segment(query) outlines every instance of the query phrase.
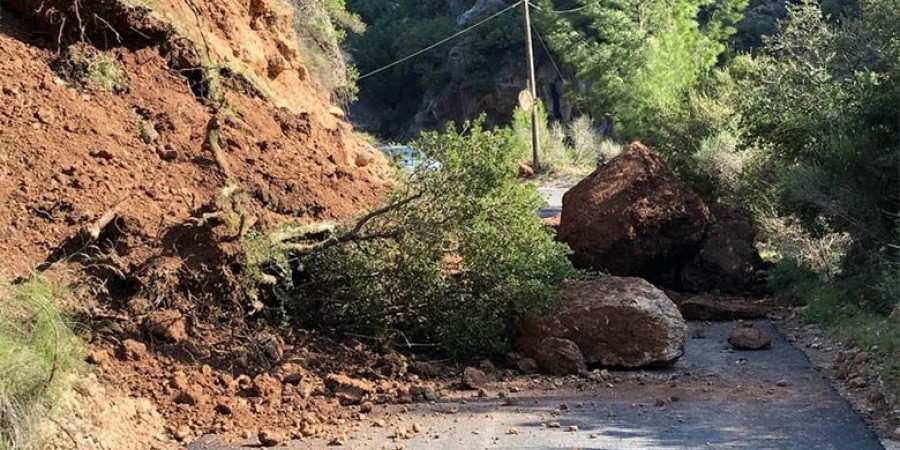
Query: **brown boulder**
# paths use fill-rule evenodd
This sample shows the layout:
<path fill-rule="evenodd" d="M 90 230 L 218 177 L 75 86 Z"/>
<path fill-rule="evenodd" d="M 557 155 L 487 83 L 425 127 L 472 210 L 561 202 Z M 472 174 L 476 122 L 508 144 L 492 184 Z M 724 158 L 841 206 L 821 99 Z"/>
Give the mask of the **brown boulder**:
<path fill-rule="evenodd" d="M 576 343 L 570 340 L 553 337 L 548 337 L 541 340 L 534 352 L 535 359 L 540 367 L 555 375 L 567 375 L 585 373 L 587 369 L 584 357 L 581 351 Z"/>
<path fill-rule="evenodd" d="M 747 293 L 765 294 L 766 280 L 760 275 L 765 266 L 755 245 L 757 231 L 750 212 L 743 208 L 724 204 L 714 204 L 709 206 L 710 220 L 702 246 L 693 258 L 689 260 L 681 270 L 679 288 L 692 292 L 719 292 L 732 294 Z"/>
<path fill-rule="evenodd" d="M 764 331 L 751 326 L 745 327 L 736 328 L 728 337 L 728 341 L 734 348 L 744 350 L 760 350 L 770 348 L 772 343 L 772 338 Z"/>
<path fill-rule="evenodd" d="M 587 365 L 595 365 L 629 367 L 660 366 L 670 364 L 682 356 L 686 337 L 687 328 L 675 304 L 661 291 L 643 279 L 635 278 L 606 277 L 599 280 L 568 281 L 561 287 L 562 306 L 560 310 L 540 318 L 527 321 L 522 324 L 516 338 L 517 345 L 540 363 L 541 345 L 546 338 L 554 337 L 569 340 L 575 343 L 582 354 Z"/>
<path fill-rule="evenodd" d="M 260 443 L 263 447 L 273 447 L 278 446 L 282 444 L 288 440 L 286 433 L 273 429 L 262 429 L 258 434 L 258 439 Z"/>
<path fill-rule="evenodd" d="M 489 382 L 487 375 L 481 370 L 474 367 L 467 367 L 463 372 L 461 379 L 461 386 L 465 389 L 476 390 L 485 386 Z"/>
<path fill-rule="evenodd" d="M 709 212 L 702 200 L 684 183 L 676 179 L 662 161 L 645 146 L 634 142 L 621 154 L 596 170 L 564 195 L 559 235 L 559 240 L 568 244 L 573 250 L 572 260 L 576 266 L 609 271 L 612 275 L 653 277 L 670 269 L 692 255 L 701 244 L 707 224 Z"/>

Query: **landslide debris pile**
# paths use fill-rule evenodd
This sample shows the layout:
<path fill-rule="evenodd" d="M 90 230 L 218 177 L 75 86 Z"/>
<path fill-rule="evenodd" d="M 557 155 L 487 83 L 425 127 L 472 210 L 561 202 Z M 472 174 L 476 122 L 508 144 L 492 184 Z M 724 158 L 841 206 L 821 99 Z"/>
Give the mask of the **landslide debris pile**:
<path fill-rule="evenodd" d="M 293 10 L 280 0 L 224 1 L 162 0 L 0 0 L 0 216 L 0 256 L 4 277 L 26 277 L 35 272 L 64 273 L 75 282 L 81 295 L 78 321 L 88 326 L 93 352 L 90 359 L 106 381 L 153 400 L 169 424 L 169 434 L 186 441 L 208 432 L 233 433 L 270 424 L 288 427 L 297 435 L 326 434 L 332 402 L 320 378 L 351 365 L 375 363 L 376 355 L 304 335 L 271 333 L 263 321 L 247 320 L 248 296 L 241 283 L 248 261 L 246 241 L 287 225 L 342 221 L 379 202 L 385 187 L 383 158 L 355 135 L 305 64 L 317 56 L 299 52 Z M 403 373 L 367 371 L 361 375 L 390 395 L 397 388 L 382 383 Z"/>
<path fill-rule="evenodd" d="M 559 239 L 568 244 L 574 252 L 572 259 L 577 266 L 606 271 L 613 275 L 642 277 L 657 285 L 683 292 L 714 292 L 757 295 L 765 292 L 765 283 L 761 276 L 764 265 L 755 246 L 756 231 L 750 213 L 739 207 L 722 204 L 707 205 L 687 184 L 677 179 L 659 158 L 641 143 L 633 143 L 620 155 L 599 168 L 565 194 L 558 232 Z"/>

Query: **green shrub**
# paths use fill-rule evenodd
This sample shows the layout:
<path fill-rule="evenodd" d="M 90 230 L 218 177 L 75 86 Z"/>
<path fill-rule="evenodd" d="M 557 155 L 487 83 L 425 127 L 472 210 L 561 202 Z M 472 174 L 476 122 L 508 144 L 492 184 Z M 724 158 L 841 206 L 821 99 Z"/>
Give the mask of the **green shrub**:
<path fill-rule="evenodd" d="M 542 202 L 534 187 L 516 180 L 516 151 L 508 132 L 484 130 L 479 122 L 465 125 L 466 134 L 458 134 L 450 124 L 444 134 L 428 133 L 413 145 L 441 164 L 440 170 L 421 168 L 393 192 L 387 206 L 368 215 L 354 228 L 336 231 L 334 237 L 310 253 L 301 252 L 293 254 L 294 275 L 279 282 L 277 289 L 284 293 L 286 312 L 301 326 L 320 328 L 418 346 L 456 356 L 498 352 L 506 349 L 511 328 L 519 319 L 544 311 L 555 300 L 557 284 L 576 273 L 566 257 L 568 249 L 553 239 L 553 235 L 541 224 L 535 212 Z"/>
<path fill-rule="evenodd" d="M 0 288 L 0 379 L 0 448 L 37 448 L 31 428 L 35 419 L 41 417 L 56 397 L 64 373 L 79 365 L 84 351 L 80 341 L 71 330 L 70 325 L 58 310 L 57 302 L 68 295 L 67 288 L 36 278 L 12 288 Z"/>

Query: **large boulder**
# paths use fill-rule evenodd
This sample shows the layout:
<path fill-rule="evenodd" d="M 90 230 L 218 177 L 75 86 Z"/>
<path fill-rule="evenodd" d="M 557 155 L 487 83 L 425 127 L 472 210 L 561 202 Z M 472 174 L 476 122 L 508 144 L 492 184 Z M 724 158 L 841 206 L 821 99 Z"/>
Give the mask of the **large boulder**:
<path fill-rule="evenodd" d="M 517 345 L 525 352 L 536 359 L 544 369 L 559 373 L 560 365 L 548 363 L 548 344 L 560 343 L 567 340 L 575 343 L 588 366 L 607 366 L 633 368 L 649 366 L 664 366 L 672 363 L 682 356 L 687 330 L 684 320 L 673 302 L 661 291 L 643 279 L 634 278 L 607 277 L 595 280 L 567 281 L 561 288 L 562 306 L 558 311 L 522 324 L 516 338 Z M 569 361 L 576 361 L 576 370 L 581 370 L 576 358 L 571 358 L 573 351 L 558 352 Z"/>
<path fill-rule="evenodd" d="M 681 269 L 680 280 L 680 288 L 692 292 L 717 292 L 733 294 L 744 293 L 764 294 L 766 283 L 763 275 L 764 263 L 755 245 L 757 231 L 750 212 L 741 207 L 717 203 L 709 206 L 710 220 L 702 246 L 693 258 Z"/>
<path fill-rule="evenodd" d="M 561 241 L 567 243 L 573 250 L 572 261 L 578 267 L 609 271 L 612 275 L 637 276 L 653 279 L 660 274 L 667 273 L 693 255 L 701 246 L 708 223 L 709 211 L 703 202 L 686 184 L 675 178 L 665 164 L 645 146 L 634 142 L 623 153 L 599 168 L 564 195 L 558 236 Z"/>

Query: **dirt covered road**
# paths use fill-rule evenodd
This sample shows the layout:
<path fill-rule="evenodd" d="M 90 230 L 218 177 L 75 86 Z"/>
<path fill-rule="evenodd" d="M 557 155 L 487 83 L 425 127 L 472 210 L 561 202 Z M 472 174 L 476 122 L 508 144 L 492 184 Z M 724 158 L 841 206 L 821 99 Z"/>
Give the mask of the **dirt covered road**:
<path fill-rule="evenodd" d="M 692 324 L 685 358 L 671 368 L 660 371 L 614 372 L 591 379 L 528 377 L 489 386 L 486 398 L 470 392 L 428 404 L 385 406 L 360 419 L 342 443 L 344 448 L 359 449 L 616 449 L 795 449 L 873 450 L 884 448 L 862 419 L 846 403 L 800 351 L 789 344 L 769 323 L 756 324 L 774 336 L 773 349 L 759 352 L 733 351 L 725 341 L 735 323 Z M 238 449 L 240 445 L 217 443 L 216 437 L 207 437 L 190 447 L 195 450 Z M 332 448 L 335 442 L 317 441 L 289 443 L 287 448 Z M 245 444 L 256 444 L 255 438 Z"/>

